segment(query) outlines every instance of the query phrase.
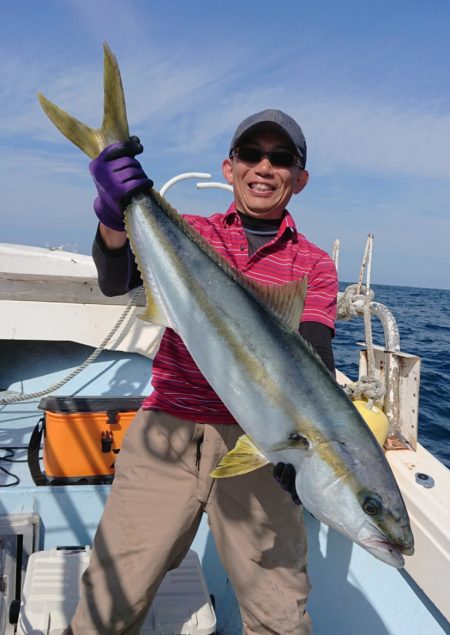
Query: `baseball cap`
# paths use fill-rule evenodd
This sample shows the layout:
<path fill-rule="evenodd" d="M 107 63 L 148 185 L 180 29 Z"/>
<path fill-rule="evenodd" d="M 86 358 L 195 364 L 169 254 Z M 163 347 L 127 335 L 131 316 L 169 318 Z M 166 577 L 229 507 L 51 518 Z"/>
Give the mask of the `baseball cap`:
<path fill-rule="evenodd" d="M 307 148 L 305 138 L 301 128 L 294 119 L 282 111 L 275 109 L 268 109 L 251 115 L 242 121 L 237 128 L 233 136 L 230 147 L 230 151 L 236 147 L 243 136 L 260 129 L 269 129 L 281 132 L 290 140 L 295 147 L 301 159 L 304 167 L 306 163 L 307 153 Z"/>

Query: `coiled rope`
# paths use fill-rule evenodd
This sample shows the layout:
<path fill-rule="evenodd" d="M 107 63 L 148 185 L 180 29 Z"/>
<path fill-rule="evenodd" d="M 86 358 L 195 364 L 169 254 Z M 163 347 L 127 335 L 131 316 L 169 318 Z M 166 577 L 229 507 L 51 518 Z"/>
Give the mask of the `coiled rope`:
<path fill-rule="evenodd" d="M 93 363 L 102 352 L 111 339 L 112 339 L 122 326 L 132 310 L 137 304 L 144 291 L 143 287 L 139 287 L 133 291 L 130 299 L 124 310 L 115 324 L 100 344 L 87 358 L 79 367 L 75 369 L 64 378 L 46 389 L 32 393 L 15 395 L 10 397 L 1 398 L 1 391 L 0 394 L 0 405 L 6 405 L 39 398 L 51 394 L 70 381 L 84 370 L 88 366 Z M 7 394 L 11 391 L 5 391 Z"/>
<path fill-rule="evenodd" d="M 360 271 L 358 284 L 349 285 L 343 292 L 338 293 L 337 310 L 337 320 L 348 320 L 362 315 L 364 319 L 365 340 L 367 349 L 367 375 L 361 377 L 354 383 L 345 386 L 344 390 L 352 400 L 367 399 L 370 408 L 376 402 L 382 402 L 386 392 L 385 383 L 375 378 L 375 361 L 373 343 L 371 316 L 371 303 L 374 298 L 374 292 L 370 287 L 371 267 L 373 247 L 373 235 L 369 233 Z M 337 266 L 339 245 L 333 252 L 333 260 Z M 366 287 L 362 284 L 366 272 Z"/>

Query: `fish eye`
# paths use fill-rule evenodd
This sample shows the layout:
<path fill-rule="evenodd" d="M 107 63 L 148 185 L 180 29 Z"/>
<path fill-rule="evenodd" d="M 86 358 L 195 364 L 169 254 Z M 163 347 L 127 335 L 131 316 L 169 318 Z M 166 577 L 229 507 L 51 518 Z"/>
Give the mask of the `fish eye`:
<path fill-rule="evenodd" d="M 296 446 L 300 446 L 307 449 L 309 446 L 309 444 L 308 440 L 297 432 L 292 432 L 288 437 L 289 441 L 294 442 Z"/>
<path fill-rule="evenodd" d="M 367 496 L 362 503 L 362 508 L 365 513 L 370 516 L 375 516 L 381 512 L 382 506 L 381 502 L 378 497 L 372 496 Z"/>

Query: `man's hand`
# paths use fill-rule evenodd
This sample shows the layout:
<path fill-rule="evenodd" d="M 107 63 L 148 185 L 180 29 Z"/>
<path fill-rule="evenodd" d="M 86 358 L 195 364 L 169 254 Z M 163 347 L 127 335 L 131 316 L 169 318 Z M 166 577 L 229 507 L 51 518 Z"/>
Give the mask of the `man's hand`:
<path fill-rule="evenodd" d="M 138 137 L 131 137 L 128 142 L 113 144 L 104 149 L 97 158 L 91 162 L 89 167 L 99 195 L 94 202 L 94 210 L 101 223 L 109 229 L 119 232 L 125 232 L 123 214 L 133 195 L 142 190 L 146 190 L 153 187 L 153 183 L 144 172 L 140 163 L 135 159 L 136 155 L 143 152 L 143 148 Z"/>
<path fill-rule="evenodd" d="M 274 466 L 273 471 L 273 475 L 275 479 L 280 485 L 282 489 L 290 493 L 291 497 L 295 504 L 301 505 L 301 502 L 296 491 L 295 485 L 295 481 L 296 475 L 295 469 L 292 464 L 287 464 L 280 462 Z"/>

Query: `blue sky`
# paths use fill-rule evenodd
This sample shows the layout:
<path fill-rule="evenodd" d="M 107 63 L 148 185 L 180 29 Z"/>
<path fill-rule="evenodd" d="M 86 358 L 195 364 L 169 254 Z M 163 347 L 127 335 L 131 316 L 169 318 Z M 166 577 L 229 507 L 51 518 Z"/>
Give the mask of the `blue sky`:
<path fill-rule="evenodd" d="M 300 231 L 329 252 L 336 237 L 341 240 L 340 279 L 350 281 L 357 279 L 368 232 L 375 234 L 372 279 L 374 283 L 450 288 L 450 4 L 445 0 L 380 0 L 374 3 L 363 0 L 272 1 L 154 0 L 22 0 L 0 3 L 0 108 L 1 242 L 56 246 L 88 254 L 97 222 L 91 208 L 95 190 L 88 172 L 88 159 L 55 130 L 41 110 L 36 97 L 38 91 L 87 124 L 99 126 L 102 110 L 102 42 L 107 41 L 115 52 L 122 72 L 131 132 L 140 136 L 146 148 L 141 161 L 158 188 L 173 175 L 192 170 L 212 173 L 214 180 L 221 180 L 221 165 L 234 129 L 243 117 L 267 107 L 281 108 L 296 118 L 303 128 L 308 144 L 309 185 L 289 206 Z M 218 190 L 199 190 L 191 180 L 170 190 L 167 197 L 180 211 L 205 214 L 226 209 L 230 195 Z"/>

